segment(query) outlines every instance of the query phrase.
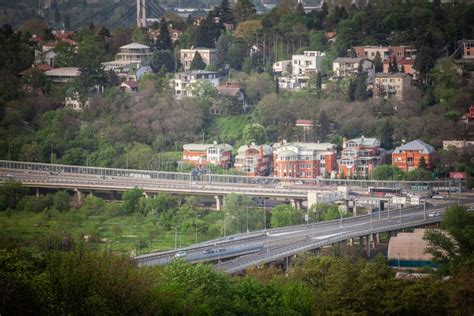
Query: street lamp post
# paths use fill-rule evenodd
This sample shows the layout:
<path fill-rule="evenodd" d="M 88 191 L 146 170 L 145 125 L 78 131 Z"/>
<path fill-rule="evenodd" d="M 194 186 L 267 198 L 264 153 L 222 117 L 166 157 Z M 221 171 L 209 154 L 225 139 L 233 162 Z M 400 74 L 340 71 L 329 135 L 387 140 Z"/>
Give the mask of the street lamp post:
<path fill-rule="evenodd" d="M 267 226 L 266 213 L 265 197 L 263 197 L 263 203 L 264 219 L 264 227 L 265 231 L 267 230 Z"/>
<path fill-rule="evenodd" d="M 425 221 L 426 219 L 426 201 L 425 200 L 421 201 L 423 202 L 424 218 Z"/>
<path fill-rule="evenodd" d="M 249 212 L 249 208 L 247 204 L 247 208 L 246 221 L 246 229 L 248 235 L 249 232 L 249 217 L 248 219 Z"/>
<path fill-rule="evenodd" d="M 177 228 L 180 226 L 176 226 L 172 228 L 176 229 L 175 230 L 175 251 L 177 248 Z"/>
<path fill-rule="evenodd" d="M 197 245 L 198 237 L 198 231 L 197 224 L 197 220 L 200 215 L 199 216 L 196 212 L 195 214 L 195 242 Z"/>

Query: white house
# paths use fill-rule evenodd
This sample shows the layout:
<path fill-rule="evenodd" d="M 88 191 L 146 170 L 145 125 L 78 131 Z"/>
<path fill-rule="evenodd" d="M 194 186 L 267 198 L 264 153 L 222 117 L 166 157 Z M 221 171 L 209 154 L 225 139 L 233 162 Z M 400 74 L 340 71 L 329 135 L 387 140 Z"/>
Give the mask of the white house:
<path fill-rule="evenodd" d="M 213 86 L 217 88 L 220 82 L 220 78 L 217 72 L 199 70 L 197 71 L 193 71 L 177 73 L 172 81 L 172 85 L 174 89 L 176 98 L 179 99 L 183 97 L 192 97 L 196 95 L 197 91 L 194 91 L 195 87 L 195 83 L 202 82 L 207 82 Z"/>
<path fill-rule="evenodd" d="M 353 75 L 357 75 L 360 64 L 363 72 L 367 75 L 368 83 L 372 83 L 374 76 L 375 72 L 374 65 L 372 61 L 366 58 L 347 58 L 339 57 L 334 60 L 333 65 L 333 79 L 343 79 Z"/>

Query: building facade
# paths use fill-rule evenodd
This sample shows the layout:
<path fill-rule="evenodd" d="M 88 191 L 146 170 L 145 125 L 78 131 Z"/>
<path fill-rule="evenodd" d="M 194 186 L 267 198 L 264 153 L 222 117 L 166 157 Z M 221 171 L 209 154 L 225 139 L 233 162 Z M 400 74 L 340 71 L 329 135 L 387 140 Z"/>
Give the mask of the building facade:
<path fill-rule="evenodd" d="M 220 82 L 220 78 L 217 72 L 199 70 L 197 71 L 193 71 L 177 73 L 172 81 L 172 85 L 174 89 L 175 93 L 175 97 L 178 99 L 185 97 L 192 97 L 200 93 L 196 90 L 199 82 L 207 82 L 213 86 L 217 88 Z"/>
<path fill-rule="evenodd" d="M 474 40 L 464 40 L 462 44 L 462 59 L 470 60 L 474 60 Z"/>
<path fill-rule="evenodd" d="M 420 162 L 423 156 L 428 170 L 433 167 L 433 159 L 435 152 L 434 148 L 430 145 L 425 143 L 418 139 L 411 142 L 398 147 L 393 151 L 392 156 L 392 164 L 402 170 L 407 171 L 411 171 L 419 167 Z"/>
<path fill-rule="evenodd" d="M 211 65 L 215 64 L 216 60 L 216 58 L 217 50 L 213 48 L 193 48 L 189 49 L 181 49 L 180 52 L 180 61 L 183 66 L 184 71 L 186 71 L 190 70 L 190 67 L 196 53 L 197 51 L 200 54 L 203 60 L 206 65 Z"/>
<path fill-rule="evenodd" d="M 323 176 L 328 176 L 332 171 L 336 169 L 336 145 L 329 143 L 287 143 L 284 141 L 281 143 L 277 143 L 273 145 L 273 166 L 274 176 L 279 177 L 310 178 L 315 178 Z"/>
<path fill-rule="evenodd" d="M 187 144 L 183 145 L 183 157 L 182 162 L 186 164 L 192 165 L 200 168 L 205 167 L 208 165 L 213 165 L 218 166 L 224 168 L 230 168 L 232 161 L 232 146 L 227 144 L 218 144 L 215 142 L 212 144 Z"/>
<path fill-rule="evenodd" d="M 369 82 L 373 80 L 374 74 L 374 66 L 372 61 L 366 58 L 343 58 L 339 57 L 334 60 L 333 65 L 333 77 L 336 79 L 341 79 L 357 75 L 360 64 L 363 72 L 367 74 L 367 78 Z"/>
<path fill-rule="evenodd" d="M 244 173 L 249 176 L 265 176 L 269 174 L 271 170 L 272 166 L 272 157 L 273 159 L 272 147 L 268 145 L 257 145 L 253 143 L 250 145 L 243 145 L 238 149 L 238 153 L 235 158 L 234 167 L 239 171 Z"/>
<path fill-rule="evenodd" d="M 338 169 L 340 177 L 365 177 L 369 176 L 374 168 L 384 162 L 385 152 L 380 146 L 380 140 L 373 138 L 367 138 L 363 136 L 358 138 L 344 141 L 341 156 L 338 162 Z"/>
<path fill-rule="evenodd" d="M 443 148 L 444 150 L 448 150 L 451 148 L 455 148 L 459 150 L 464 150 L 467 148 L 474 148 L 474 141 L 460 140 L 445 140 L 447 141 L 443 141 Z"/>
<path fill-rule="evenodd" d="M 412 85 L 412 76 L 408 75 L 404 73 L 376 73 L 374 83 L 374 96 L 377 97 L 387 99 L 393 97 L 397 98 L 398 100 L 402 100 L 405 98 L 407 91 Z"/>

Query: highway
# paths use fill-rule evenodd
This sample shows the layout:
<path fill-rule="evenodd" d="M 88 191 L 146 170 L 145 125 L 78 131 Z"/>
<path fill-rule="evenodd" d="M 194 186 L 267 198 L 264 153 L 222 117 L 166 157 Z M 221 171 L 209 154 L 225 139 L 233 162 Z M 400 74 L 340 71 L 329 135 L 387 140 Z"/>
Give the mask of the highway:
<path fill-rule="evenodd" d="M 343 240 L 383 232 L 441 222 L 445 207 L 456 204 L 454 201 L 444 201 L 436 206 L 427 206 L 426 213 L 422 206 L 399 210 L 384 211 L 380 213 L 376 213 L 327 222 L 321 222 L 308 225 L 301 225 L 237 235 L 197 244 L 193 246 L 181 249 L 164 252 L 153 253 L 136 257 L 137 263 L 141 265 L 160 265 L 168 263 L 175 258 L 176 253 L 181 252 L 181 258 L 189 262 L 217 261 L 216 269 L 229 273 L 234 273 L 242 271 L 250 267 L 277 260 L 305 251 L 322 247 Z M 463 204 L 469 205 L 474 202 L 474 197 L 464 197 L 459 201 Z M 429 216 L 433 212 L 438 212 L 440 215 Z M 214 251 L 210 256 L 209 251 Z"/>

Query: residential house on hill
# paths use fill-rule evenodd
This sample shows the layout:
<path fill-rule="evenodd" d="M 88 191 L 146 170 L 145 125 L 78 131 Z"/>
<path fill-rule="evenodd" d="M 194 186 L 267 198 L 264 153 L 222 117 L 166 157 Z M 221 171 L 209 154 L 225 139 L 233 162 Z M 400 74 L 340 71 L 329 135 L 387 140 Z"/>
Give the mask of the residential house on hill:
<path fill-rule="evenodd" d="M 238 149 L 238 153 L 235 158 L 235 162 L 234 167 L 239 171 L 244 173 L 249 176 L 265 176 L 269 174 L 272 166 L 272 147 L 268 145 L 256 145 L 254 142 L 250 145 L 243 145 Z"/>
<path fill-rule="evenodd" d="M 227 168 L 231 166 L 232 161 L 232 157 L 231 153 L 233 149 L 231 145 L 227 144 L 217 144 L 217 141 L 212 144 L 187 144 L 183 145 L 183 163 L 195 166 L 200 168 L 205 167 L 209 164 L 219 166 L 223 168 Z"/>
<path fill-rule="evenodd" d="M 180 52 L 180 61 L 183 66 L 184 71 L 186 71 L 190 70 L 191 64 L 193 60 L 196 53 L 197 51 L 200 54 L 203 60 L 206 65 L 214 65 L 216 61 L 216 57 L 217 51 L 215 48 L 193 48 L 189 49 L 181 49 Z"/>
<path fill-rule="evenodd" d="M 248 99 L 241 86 L 239 83 L 233 83 L 227 82 L 224 84 L 218 85 L 217 88 L 219 95 L 223 96 L 228 99 L 231 103 L 232 109 L 229 111 L 235 114 L 244 113 L 248 111 L 250 106 Z M 223 109 L 217 104 L 212 105 L 210 111 L 211 114 L 216 115 L 228 114 L 229 109 Z"/>
<path fill-rule="evenodd" d="M 372 84 L 373 80 L 375 71 L 373 62 L 366 58 L 358 58 L 360 57 L 353 58 L 349 58 L 339 57 L 334 60 L 333 65 L 333 78 L 338 79 L 342 79 L 357 75 L 359 68 L 360 66 L 362 70 L 367 76 L 367 82 Z"/>
<path fill-rule="evenodd" d="M 380 140 L 376 138 L 367 138 L 361 135 L 361 137 L 349 140 L 344 140 L 342 154 L 341 152 L 341 157 L 338 162 L 339 175 L 342 177 L 352 177 L 356 176 L 361 177 L 366 177 L 370 175 L 374 168 L 383 162 L 385 157 L 385 153 L 384 149 L 380 147 Z"/>
<path fill-rule="evenodd" d="M 397 98 L 399 100 L 403 100 L 405 97 L 408 90 L 412 85 L 412 76 L 404 73 L 375 73 L 374 90 L 374 95 L 375 97 L 387 99 L 393 97 Z"/>
<path fill-rule="evenodd" d="M 138 81 L 142 75 L 153 71 L 149 65 L 149 60 L 152 54 L 151 49 L 149 46 L 137 43 L 132 43 L 121 47 L 120 47 L 115 59 L 116 60 L 102 63 L 105 71 L 113 70 L 123 81 L 131 80 Z"/>
<path fill-rule="evenodd" d="M 195 96 L 199 92 L 195 91 L 193 87 L 196 83 L 201 82 L 206 82 L 217 88 L 220 82 L 220 77 L 217 72 L 199 70 L 197 71 L 192 71 L 186 72 L 176 73 L 171 83 L 174 89 L 176 98 L 179 99 L 183 97 L 191 97 Z"/>
<path fill-rule="evenodd" d="M 324 176 L 329 174 L 336 169 L 336 145 L 328 143 L 288 143 L 284 142 L 273 144 L 273 164 L 274 176 L 279 177 L 314 178 Z"/>
<path fill-rule="evenodd" d="M 424 159 L 428 170 L 433 167 L 433 158 L 435 154 L 434 148 L 430 145 L 425 143 L 418 139 L 398 147 L 393 151 L 392 156 L 392 164 L 402 170 L 407 171 L 411 171 L 419 167 L 420 162 L 422 158 Z"/>

